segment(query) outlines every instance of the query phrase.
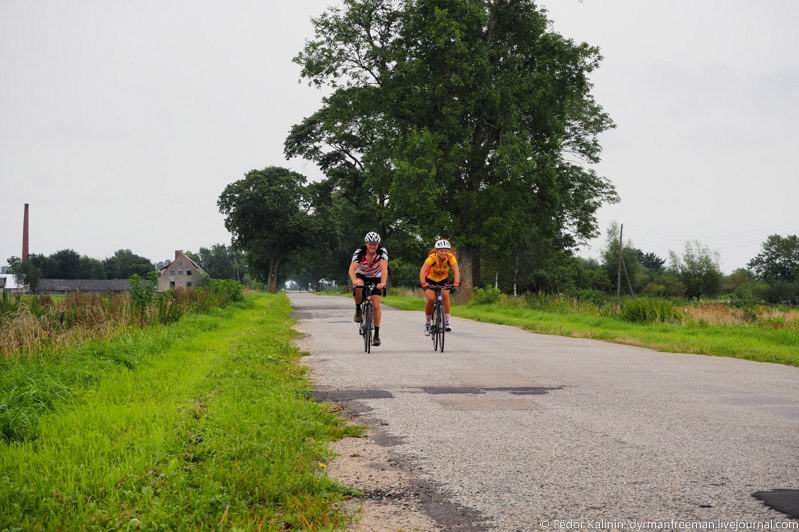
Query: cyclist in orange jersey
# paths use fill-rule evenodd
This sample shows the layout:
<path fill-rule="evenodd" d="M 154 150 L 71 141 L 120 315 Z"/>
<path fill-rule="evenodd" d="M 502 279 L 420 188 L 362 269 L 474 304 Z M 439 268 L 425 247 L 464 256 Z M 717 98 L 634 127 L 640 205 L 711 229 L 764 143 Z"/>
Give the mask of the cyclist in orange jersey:
<path fill-rule="evenodd" d="M 427 300 L 425 308 L 426 321 L 425 328 L 425 335 L 429 335 L 435 301 L 435 291 L 428 289 L 431 284 L 442 285 L 446 284 L 451 268 L 454 275 L 453 287 L 460 287 L 460 273 L 456 257 L 451 251 L 451 246 L 448 240 L 441 239 L 435 242 L 434 250 L 424 262 L 420 270 L 419 279 Z M 449 290 L 443 290 L 442 294 L 444 302 L 445 320 L 445 328 L 447 332 L 451 332 L 450 321 L 450 297 Z"/>

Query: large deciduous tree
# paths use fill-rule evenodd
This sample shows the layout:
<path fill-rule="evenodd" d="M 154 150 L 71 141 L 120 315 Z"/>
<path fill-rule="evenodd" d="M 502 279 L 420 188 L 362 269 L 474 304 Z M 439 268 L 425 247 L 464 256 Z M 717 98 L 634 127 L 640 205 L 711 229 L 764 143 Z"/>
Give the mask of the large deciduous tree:
<path fill-rule="evenodd" d="M 544 242 L 568 249 L 596 232 L 595 212 L 603 202 L 617 201 L 613 186 L 589 167 L 600 159 L 598 134 L 614 125 L 592 96 L 589 76 L 601 60 L 598 49 L 565 38 L 551 30 L 545 14 L 530 0 L 346 0 L 343 8 L 333 8 L 314 20 L 315 34 L 296 58 L 306 81 L 333 89 L 320 110 L 293 128 L 286 142 L 286 154 L 314 159 L 345 197 L 364 209 L 372 209 L 386 235 L 397 227 L 409 226 L 427 240 L 443 234 L 457 243 L 467 296 L 472 284 L 480 282 L 480 251 L 499 247 L 509 250 L 522 241 L 526 247 Z"/>
<path fill-rule="evenodd" d="M 233 236 L 233 245 L 247 251 L 252 267 L 266 282 L 270 291 L 277 292 L 281 265 L 292 253 L 303 247 L 311 236 L 308 206 L 304 190 L 305 176 L 281 167 L 268 167 L 261 170 L 252 170 L 242 179 L 228 185 L 219 197 L 218 206 L 225 219 L 225 226 Z"/>
<path fill-rule="evenodd" d="M 790 235 L 785 237 L 775 234 L 769 236 L 762 245 L 760 253 L 750 261 L 748 265 L 760 279 L 768 281 L 785 281 L 789 282 L 799 280 L 799 235 Z"/>
<path fill-rule="evenodd" d="M 713 250 L 697 241 L 688 241 L 685 245 L 682 257 L 673 252 L 670 253 L 671 266 L 685 286 L 685 294 L 689 297 L 715 296 L 720 292 L 723 275 L 720 269 L 718 252 Z"/>

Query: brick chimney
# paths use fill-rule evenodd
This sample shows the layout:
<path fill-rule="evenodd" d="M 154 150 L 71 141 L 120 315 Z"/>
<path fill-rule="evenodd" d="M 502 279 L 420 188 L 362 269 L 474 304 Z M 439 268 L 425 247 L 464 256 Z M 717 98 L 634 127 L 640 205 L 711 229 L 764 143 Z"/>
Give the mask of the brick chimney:
<path fill-rule="evenodd" d="M 22 261 L 28 260 L 29 256 L 29 205 L 27 202 L 24 207 L 23 235 L 22 248 Z"/>

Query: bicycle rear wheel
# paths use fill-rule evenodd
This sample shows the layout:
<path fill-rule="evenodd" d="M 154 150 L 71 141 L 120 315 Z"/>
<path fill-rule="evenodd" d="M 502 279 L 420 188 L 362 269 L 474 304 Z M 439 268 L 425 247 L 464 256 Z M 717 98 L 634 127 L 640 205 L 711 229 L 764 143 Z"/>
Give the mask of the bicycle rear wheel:
<path fill-rule="evenodd" d="M 364 341 L 364 350 L 366 353 L 370 353 L 372 341 L 373 327 L 373 309 L 371 305 L 365 305 L 363 313 L 364 327 L 364 331 L 363 335 Z"/>

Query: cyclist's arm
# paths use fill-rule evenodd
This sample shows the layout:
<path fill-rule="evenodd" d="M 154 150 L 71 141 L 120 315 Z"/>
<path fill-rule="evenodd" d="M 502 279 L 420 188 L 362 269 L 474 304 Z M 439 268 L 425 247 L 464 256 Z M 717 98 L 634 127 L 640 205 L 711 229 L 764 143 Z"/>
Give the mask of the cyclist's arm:
<path fill-rule="evenodd" d="M 351 262 L 348 274 L 354 286 L 359 286 L 362 282 L 361 280 L 357 278 L 355 274 L 357 269 L 357 263 L 353 261 L 354 262 Z"/>
<path fill-rule="evenodd" d="M 431 265 L 427 263 L 427 261 L 424 262 L 420 270 L 419 276 L 419 280 L 420 284 L 424 284 L 428 275 Z"/>
<path fill-rule="evenodd" d="M 457 263 L 456 263 L 452 265 L 452 266 L 454 277 L 454 285 L 456 288 L 459 287 L 460 283 L 460 274 L 459 267 Z"/>
<path fill-rule="evenodd" d="M 381 274 L 381 283 L 378 284 L 378 289 L 382 289 L 386 287 L 388 283 L 388 260 L 380 260 Z"/>

